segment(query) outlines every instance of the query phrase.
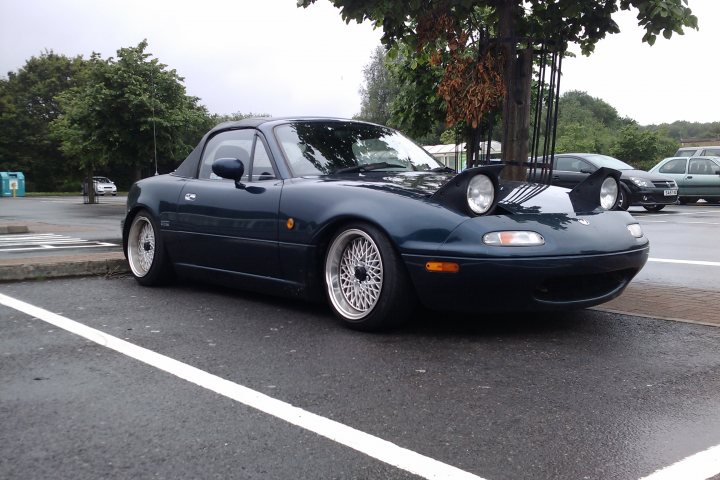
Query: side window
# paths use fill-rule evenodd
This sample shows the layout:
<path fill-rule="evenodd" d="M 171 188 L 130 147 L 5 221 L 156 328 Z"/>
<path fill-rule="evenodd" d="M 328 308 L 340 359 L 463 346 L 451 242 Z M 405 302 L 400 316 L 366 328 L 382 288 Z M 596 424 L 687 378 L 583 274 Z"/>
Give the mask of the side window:
<path fill-rule="evenodd" d="M 571 157 L 555 157 L 555 163 L 554 170 L 563 171 L 578 171 L 575 164 L 577 163 L 575 159 Z"/>
<path fill-rule="evenodd" d="M 587 162 L 583 160 L 579 160 L 577 163 L 577 171 L 580 171 L 586 173 L 590 172 L 591 173 L 595 171 L 596 169 L 594 166 Z"/>
<path fill-rule="evenodd" d="M 271 180 L 276 178 L 273 167 L 266 148 L 259 136 L 256 136 L 252 170 L 252 181 L 256 181 Z"/>
<path fill-rule="evenodd" d="M 693 159 L 691 158 L 689 162 L 688 174 L 705 175 L 714 174 L 714 169 L 715 165 L 711 160 L 707 159 Z"/>
<path fill-rule="evenodd" d="M 674 174 L 684 174 L 686 166 L 687 160 L 685 159 L 676 159 L 668 162 L 659 169 L 659 173 Z"/>
<path fill-rule="evenodd" d="M 212 137 L 206 144 L 203 154 L 198 175 L 199 179 L 219 180 L 220 178 L 212 172 L 212 164 L 217 160 L 221 158 L 236 158 L 242 161 L 245 168 L 242 181 L 247 181 L 250 164 L 250 153 L 252 149 L 252 144 L 255 133 L 253 129 L 242 129 L 240 130 L 232 130 L 219 133 Z"/>

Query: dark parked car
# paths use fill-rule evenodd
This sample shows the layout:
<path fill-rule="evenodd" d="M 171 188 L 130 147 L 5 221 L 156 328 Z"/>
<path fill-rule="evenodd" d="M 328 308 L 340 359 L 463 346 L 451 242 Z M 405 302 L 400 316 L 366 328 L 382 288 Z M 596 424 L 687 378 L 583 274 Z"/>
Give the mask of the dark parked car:
<path fill-rule="evenodd" d="M 694 203 L 701 199 L 705 200 L 710 203 L 720 203 L 720 157 L 711 156 L 709 157 L 670 157 L 663 160 L 650 169 L 650 173 L 659 173 L 673 178 L 679 186 L 679 204 Z"/>
<path fill-rule="evenodd" d="M 612 211 L 617 201 L 619 172 L 601 168 L 571 191 L 546 185 L 500 181 L 498 174 L 503 166 L 485 166 L 454 173 L 398 132 L 381 126 L 348 120 L 297 118 L 293 119 L 250 119 L 222 124 L 212 129 L 174 173 L 140 180 L 130 189 L 123 229 L 124 250 L 136 280 L 145 286 L 164 282 L 176 273 L 248 289 L 310 299 L 327 299 L 339 320 L 356 329 L 372 330 L 408 319 L 418 301 L 434 309 L 479 312 L 494 310 L 562 310 L 582 308 L 602 303 L 619 295 L 648 259 L 649 243 L 636 220 L 626 212 Z"/>
<path fill-rule="evenodd" d="M 655 212 L 661 210 L 667 205 L 676 204 L 678 199 L 678 186 L 672 178 L 655 173 L 649 173 L 635 168 L 617 159 L 606 155 L 585 153 L 568 153 L 564 154 L 555 154 L 551 184 L 568 188 L 573 188 L 598 169 L 603 167 L 616 169 L 621 172 L 621 185 L 620 196 L 617 208 L 625 211 L 630 206 L 643 206 L 646 210 Z"/>

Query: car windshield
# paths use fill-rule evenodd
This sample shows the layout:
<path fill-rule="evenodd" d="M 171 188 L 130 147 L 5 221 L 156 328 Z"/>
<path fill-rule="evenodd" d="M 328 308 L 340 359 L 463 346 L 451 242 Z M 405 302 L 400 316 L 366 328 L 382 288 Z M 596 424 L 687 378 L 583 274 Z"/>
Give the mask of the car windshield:
<path fill-rule="evenodd" d="M 94 180 L 101 183 L 111 183 L 111 181 L 106 177 L 94 177 Z"/>
<path fill-rule="evenodd" d="M 697 150 L 697 148 L 681 148 L 676 151 L 676 152 L 674 156 L 677 157 L 689 157 L 694 155 Z"/>
<path fill-rule="evenodd" d="M 376 170 L 377 171 L 428 171 L 446 168 L 416 144 L 397 132 L 385 127 L 360 123 L 336 121 L 299 121 L 275 127 L 275 134 L 294 176 L 308 176 Z"/>
<path fill-rule="evenodd" d="M 584 156 L 589 160 L 599 167 L 605 167 L 614 169 L 619 170 L 631 170 L 635 168 L 632 166 L 615 158 L 609 156 L 598 154 Z"/>

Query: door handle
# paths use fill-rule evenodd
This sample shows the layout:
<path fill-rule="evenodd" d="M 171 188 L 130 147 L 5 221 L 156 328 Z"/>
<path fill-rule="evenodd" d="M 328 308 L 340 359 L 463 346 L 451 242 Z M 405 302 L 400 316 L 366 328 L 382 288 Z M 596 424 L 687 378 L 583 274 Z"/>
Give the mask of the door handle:
<path fill-rule="evenodd" d="M 184 198 L 185 198 L 186 201 L 194 201 L 196 198 L 196 194 L 192 193 L 186 193 Z"/>
<path fill-rule="evenodd" d="M 691 176 L 687 176 L 686 179 L 690 179 L 694 178 L 690 175 Z"/>

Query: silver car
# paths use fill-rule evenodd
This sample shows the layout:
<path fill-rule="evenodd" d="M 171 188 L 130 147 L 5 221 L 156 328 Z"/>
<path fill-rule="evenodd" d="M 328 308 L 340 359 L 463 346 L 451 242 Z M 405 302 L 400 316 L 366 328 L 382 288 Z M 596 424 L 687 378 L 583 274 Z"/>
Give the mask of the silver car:
<path fill-rule="evenodd" d="M 666 158 L 649 170 L 650 173 L 659 173 L 673 178 L 678 185 L 679 203 L 694 203 L 700 199 L 703 199 L 710 203 L 720 203 L 720 157 L 711 156 L 701 157 L 687 157 L 680 156 Z"/>
<path fill-rule="evenodd" d="M 105 195 L 110 194 L 116 197 L 117 193 L 117 188 L 113 181 L 106 177 L 102 176 L 94 176 L 93 179 L 94 190 L 96 195 Z M 82 193 L 86 195 L 86 188 L 84 182 L 82 185 Z"/>

